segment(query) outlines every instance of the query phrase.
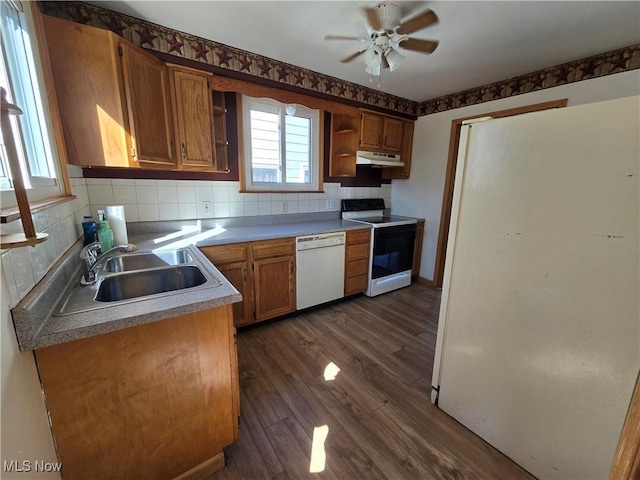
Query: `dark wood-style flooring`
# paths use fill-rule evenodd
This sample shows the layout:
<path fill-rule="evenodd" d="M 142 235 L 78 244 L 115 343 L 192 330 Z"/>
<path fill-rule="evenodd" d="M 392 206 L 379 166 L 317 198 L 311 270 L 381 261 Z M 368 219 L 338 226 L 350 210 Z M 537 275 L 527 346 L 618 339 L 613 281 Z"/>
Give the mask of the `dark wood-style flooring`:
<path fill-rule="evenodd" d="M 240 440 L 225 450 L 227 467 L 213 475 L 212 480 L 241 479 L 260 479 L 295 480 L 308 478 L 331 479 L 503 479 L 533 478 L 510 460 L 430 403 L 430 387 L 440 295 L 440 291 L 415 285 L 373 298 L 361 297 L 309 311 L 293 317 L 239 332 L 238 347 L 241 395 Z"/>

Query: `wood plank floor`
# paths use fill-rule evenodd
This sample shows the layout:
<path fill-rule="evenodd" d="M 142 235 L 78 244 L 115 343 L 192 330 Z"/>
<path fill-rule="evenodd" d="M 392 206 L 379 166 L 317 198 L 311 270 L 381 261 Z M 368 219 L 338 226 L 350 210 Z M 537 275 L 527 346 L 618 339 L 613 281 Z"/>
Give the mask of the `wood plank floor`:
<path fill-rule="evenodd" d="M 415 285 L 373 298 L 361 297 L 313 310 L 293 317 L 239 332 L 238 345 L 241 394 L 240 440 L 226 449 L 227 467 L 213 476 L 211 480 L 241 479 L 294 480 L 310 478 L 351 480 L 356 479 L 533 479 L 527 472 L 430 403 L 430 387 L 440 295 L 439 291 Z"/>

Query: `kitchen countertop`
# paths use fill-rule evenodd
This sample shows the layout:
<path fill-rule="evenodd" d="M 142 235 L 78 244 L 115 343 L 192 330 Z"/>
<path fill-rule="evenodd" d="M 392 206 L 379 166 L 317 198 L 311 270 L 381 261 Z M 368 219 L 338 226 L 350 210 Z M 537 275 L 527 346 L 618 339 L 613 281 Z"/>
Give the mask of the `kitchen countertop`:
<path fill-rule="evenodd" d="M 365 224 L 339 219 L 322 220 L 243 226 L 230 226 L 214 225 L 209 227 L 196 224 L 192 225 L 175 227 L 169 230 L 148 232 L 157 229 L 155 225 L 140 224 L 133 229 L 131 239 L 141 250 L 160 250 L 180 248 L 190 245 L 195 245 L 199 247 L 224 244 L 311 235 L 367 228 L 372 228 Z"/>
<path fill-rule="evenodd" d="M 183 222 L 148 222 L 128 225 L 130 242 L 137 245 L 139 251 L 164 250 L 180 248 L 190 248 L 211 275 L 221 280 L 222 285 L 191 291 L 187 289 L 161 296 L 64 316 L 52 316 L 60 301 L 80 278 L 81 272 L 79 258 L 82 242 L 77 241 L 36 286 L 12 311 L 20 350 L 32 350 L 169 318 L 201 310 L 234 303 L 242 300 L 242 296 L 206 258 L 195 247 L 241 242 L 291 237 L 357 229 L 371 228 L 364 224 L 344 220 L 328 215 L 287 215 L 289 221 L 282 223 L 283 216 L 261 218 L 231 219 Z"/>

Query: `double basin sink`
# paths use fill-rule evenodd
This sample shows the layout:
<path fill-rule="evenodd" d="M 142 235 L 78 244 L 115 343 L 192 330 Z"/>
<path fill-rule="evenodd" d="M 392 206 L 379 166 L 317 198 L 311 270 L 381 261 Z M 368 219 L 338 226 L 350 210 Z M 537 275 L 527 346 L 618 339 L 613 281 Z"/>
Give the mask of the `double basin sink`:
<path fill-rule="evenodd" d="M 54 312 L 53 316 L 63 316 L 130 302 L 150 299 L 164 295 L 179 293 L 187 289 L 208 288 L 221 285 L 222 281 L 211 274 L 200 261 L 195 258 L 193 253 L 186 249 L 136 253 L 121 253 L 113 256 L 96 267 L 96 283 L 92 285 L 82 285 L 79 281 L 74 285 Z"/>

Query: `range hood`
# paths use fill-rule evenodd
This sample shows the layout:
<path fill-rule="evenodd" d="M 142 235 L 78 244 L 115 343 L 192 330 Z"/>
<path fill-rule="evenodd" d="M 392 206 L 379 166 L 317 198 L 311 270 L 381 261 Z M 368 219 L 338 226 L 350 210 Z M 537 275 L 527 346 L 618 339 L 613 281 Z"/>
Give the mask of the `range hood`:
<path fill-rule="evenodd" d="M 357 165 L 370 165 L 376 167 L 402 167 L 403 165 L 400 155 L 396 154 L 362 151 L 357 151 L 356 162 Z"/>

